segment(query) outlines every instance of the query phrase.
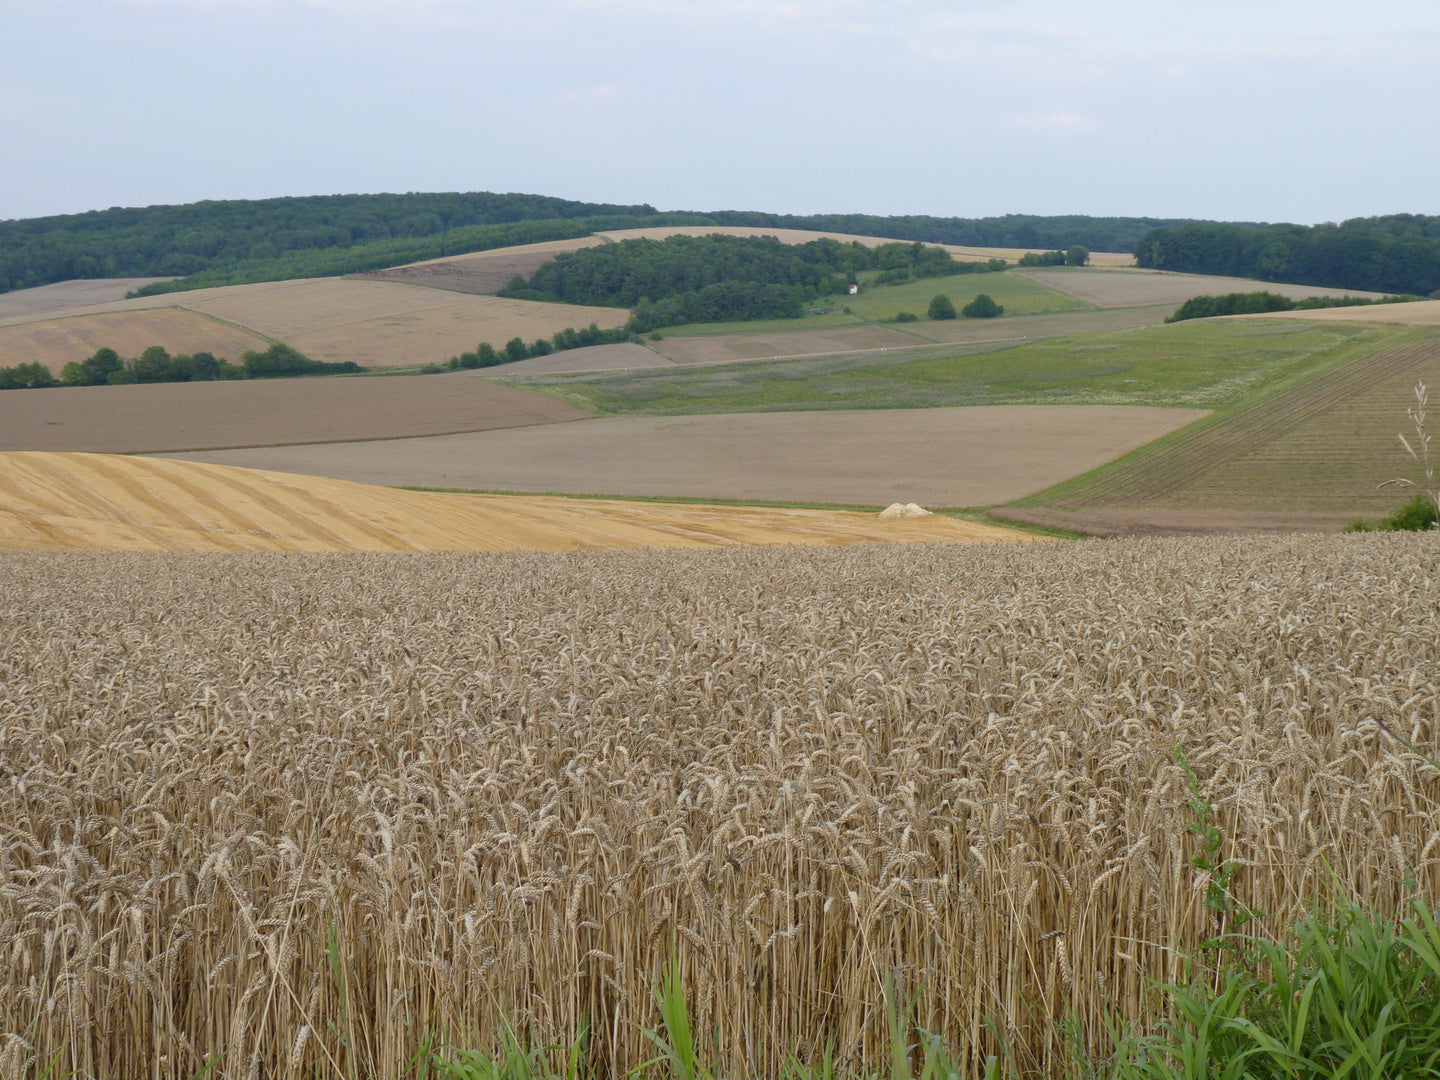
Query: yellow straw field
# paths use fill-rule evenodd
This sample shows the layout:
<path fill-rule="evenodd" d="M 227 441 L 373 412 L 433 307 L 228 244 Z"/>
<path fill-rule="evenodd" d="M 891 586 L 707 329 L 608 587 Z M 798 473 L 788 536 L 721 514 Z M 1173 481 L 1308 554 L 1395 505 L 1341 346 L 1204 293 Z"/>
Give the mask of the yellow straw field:
<path fill-rule="evenodd" d="M 872 542 L 972 542 L 1033 539 L 1020 531 L 939 516 L 882 522 L 874 514 L 813 510 L 414 492 L 315 477 L 161 459 L 82 453 L 0 452 L 0 549 L 60 550 L 95 549 L 167 551 L 471 551 L 720 546 L 735 544 L 848 544 Z"/>
<path fill-rule="evenodd" d="M 844 1070 L 886 1068 L 885 983 L 919 994 L 918 1025 L 943 1037 L 970 1069 L 994 1052 L 1031 1076 L 1060 1071 L 1069 1027 L 1088 1050 L 1103 1046 L 1105 1021 L 1159 1021 L 1151 980 L 1178 980 L 1201 942 L 1231 925 L 1195 857 L 1197 816 L 1217 828 L 1235 902 L 1269 913 L 1260 925 L 1277 930 L 1330 888 L 1361 893 L 1381 913 L 1412 897 L 1440 900 L 1440 773 L 1389 735 L 1440 752 L 1440 545 L 1428 534 L 1031 544 L 467 554 L 2 553 L 0 569 L 0 1075 L 189 1078 L 411 1077 L 420 1047 L 491 1046 L 503 1022 L 529 1045 L 580 1042 L 591 1076 L 619 1077 L 654 1055 L 640 1027 L 659 1027 L 653 991 L 672 958 L 691 990 L 695 1028 L 726 1077 L 779 1077 L 788 1052 L 817 1061 L 829 1039 Z"/>

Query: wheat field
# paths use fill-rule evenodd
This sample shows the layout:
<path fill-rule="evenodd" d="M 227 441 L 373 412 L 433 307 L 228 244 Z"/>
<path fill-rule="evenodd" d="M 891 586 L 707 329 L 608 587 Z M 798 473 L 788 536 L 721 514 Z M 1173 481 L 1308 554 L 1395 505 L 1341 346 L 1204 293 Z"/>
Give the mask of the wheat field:
<path fill-rule="evenodd" d="M 486 1046 L 503 1020 L 537 1045 L 570 1041 L 588 1024 L 593 1075 L 616 1077 L 653 1056 L 639 1027 L 657 1025 L 653 990 L 671 956 L 691 988 L 697 1031 L 720 1048 L 722 1076 L 778 1076 L 787 1053 L 817 1059 L 829 1038 L 846 1067 L 883 1066 L 885 981 L 920 992 L 919 1020 L 973 1066 L 997 1052 L 1033 1076 L 1059 1069 L 1069 1022 L 1088 1047 L 1102 1047 L 1106 1017 L 1159 1020 L 1149 980 L 1177 980 L 1198 943 L 1226 926 L 1207 905 L 1181 748 L 1223 834 L 1237 902 L 1263 909 L 1275 930 L 1336 884 L 1385 910 L 1414 895 L 1440 900 L 1440 774 L 1381 729 L 1440 750 L 1440 547 L 1432 534 L 995 545 L 407 555 L 0 553 L 0 1075 L 153 1078 L 407 1077 L 419 1045 Z"/>
<path fill-rule="evenodd" d="M 411 491 L 305 475 L 147 457 L 65 452 L 0 452 L 0 550 L 115 550 L 197 552 L 555 551 L 630 548 L 690 548 L 735 545 L 1036 541 L 1042 538 L 1004 527 L 933 514 L 917 520 L 881 521 L 872 512 Z"/>

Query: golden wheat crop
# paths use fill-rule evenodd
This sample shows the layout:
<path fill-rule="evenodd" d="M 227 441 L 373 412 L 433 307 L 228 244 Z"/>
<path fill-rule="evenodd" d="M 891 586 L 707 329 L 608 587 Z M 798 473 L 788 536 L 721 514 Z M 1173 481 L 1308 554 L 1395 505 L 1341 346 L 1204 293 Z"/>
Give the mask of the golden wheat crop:
<path fill-rule="evenodd" d="M 190 1078 L 209 1062 L 219 1077 L 399 1076 L 425 1036 L 483 1044 L 503 1017 L 538 1043 L 572 1039 L 588 1019 L 590 1064 L 612 1077 L 650 1056 L 637 1025 L 656 1025 L 652 990 L 673 954 L 691 987 L 699 1032 L 716 1031 L 726 1076 L 777 1076 L 784 1054 L 817 1055 L 828 1037 L 848 1062 L 882 1060 L 885 979 L 923 988 L 919 1020 L 975 1064 L 1004 1041 L 1018 1066 L 1043 1069 L 1062 1057 L 1067 1017 L 1095 1047 L 1107 1013 L 1154 1019 L 1148 980 L 1180 978 L 1186 954 L 1220 927 L 1195 856 L 1187 781 L 1173 753 L 1183 747 L 1223 830 L 1238 902 L 1263 909 L 1276 928 L 1336 880 L 1384 909 L 1412 895 L 1440 898 L 1440 772 L 1387 736 L 1380 723 L 1435 753 L 1440 667 L 1440 548 L 1434 535 L 1100 541 L 1074 544 L 465 555 L 2 554 L 0 569 L 0 1075 Z"/>

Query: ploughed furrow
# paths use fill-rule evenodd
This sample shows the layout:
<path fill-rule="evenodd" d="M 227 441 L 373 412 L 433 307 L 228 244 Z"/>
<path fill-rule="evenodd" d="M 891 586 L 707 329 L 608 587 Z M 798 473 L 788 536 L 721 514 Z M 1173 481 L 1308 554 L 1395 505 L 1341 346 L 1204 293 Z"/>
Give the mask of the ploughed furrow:
<path fill-rule="evenodd" d="M 1144 452 L 1097 477 L 1093 482 L 1057 501 L 1057 505 L 1100 506 L 1162 501 L 1204 484 L 1207 476 L 1245 458 L 1263 456 L 1264 449 L 1303 428 L 1336 420 L 1370 397 L 1375 388 L 1423 376 L 1440 360 L 1440 339 L 1432 337 L 1395 346 L 1324 372 L 1288 390 L 1202 422 L 1149 452 Z M 1383 404 L 1398 421 L 1403 421 L 1403 398 Z"/>

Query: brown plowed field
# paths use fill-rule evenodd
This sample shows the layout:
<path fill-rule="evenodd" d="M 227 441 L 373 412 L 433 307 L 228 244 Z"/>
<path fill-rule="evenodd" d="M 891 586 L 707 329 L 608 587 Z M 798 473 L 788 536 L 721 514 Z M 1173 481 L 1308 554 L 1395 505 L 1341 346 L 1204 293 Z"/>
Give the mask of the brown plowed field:
<path fill-rule="evenodd" d="M 989 407 L 655 417 L 607 417 L 581 423 L 392 442 L 263 448 L 184 455 L 186 459 L 395 485 L 525 492 L 768 500 L 877 506 L 912 501 L 931 507 L 986 506 L 1012 501 L 1084 472 L 1206 415 L 1202 410 L 1089 406 Z"/>
<path fill-rule="evenodd" d="M 40 362 L 58 376 L 66 363 L 83 361 L 102 347 L 113 347 L 122 357 L 135 358 L 147 347 L 160 344 L 175 354 L 205 351 L 236 362 L 246 350 L 264 350 L 270 343 L 266 337 L 194 312 L 172 307 L 144 310 L 92 315 L 69 315 L 0 327 L 0 368 L 28 362 Z"/>
<path fill-rule="evenodd" d="M 1040 268 L 1011 271 L 1046 286 L 1101 307 L 1123 307 L 1164 304 L 1179 304 L 1196 296 L 1245 292 L 1268 291 L 1296 299 L 1312 296 L 1334 296 L 1347 295 L 1377 297 L 1383 294 L 1339 289 L 1271 283 L 1247 279 L 1208 276 L 1139 269 Z"/>
<path fill-rule="evenodd" d="M 649 504 L 587 500 L 439 494 L 401 491 L 333 480 L 158 459 L 88 454 L 0 453 L 0 549 L 72 550 L 99 549 L 171 551 L 320 551 L 569 550 L 611 548 L 713 547 L 740 544 L 849 544 L 873 542 L 969 542 L 1030 539 L 1012 530 L 939 517 L 882 523 L 869 513 Z"/>
<path fill-rule="evenodd" d="M 110 453 L 135 453 L 365 439 L 390 439 L 528 425 L 545 425 L 590 417 L 589 413 L 554 399 L 506 387 L 468 373 L 426 376 L 356 377 L 107 386 L 0 392 L 0 450 L 88 451 Z"/>
<path fill-rule="evenodd" d="M 1416 383 L 1440 384 L 1440 337 L 1419 331 L 1406 342 L 1321 373 L 1289 389 L 1203 423 L 1037 506 L 1023 508 L 1024 519 L 1056 525 L 1063 518 L 1087 522 L 1096 532 L 1131 533 L 1154 527 L 1196 532 L 1207 514 L 1223 527 L 1280 527 L 1298 515 L 1321 527 L 1335 527 L 1359 517 L 1380 518 L 1410 498 L 1410 490 L 1379 485 L 1397 477 L 1420 479 L 1419 466 L 1404 453 L 1396 432 L 1414 436 L 1405 417 Z"/>

